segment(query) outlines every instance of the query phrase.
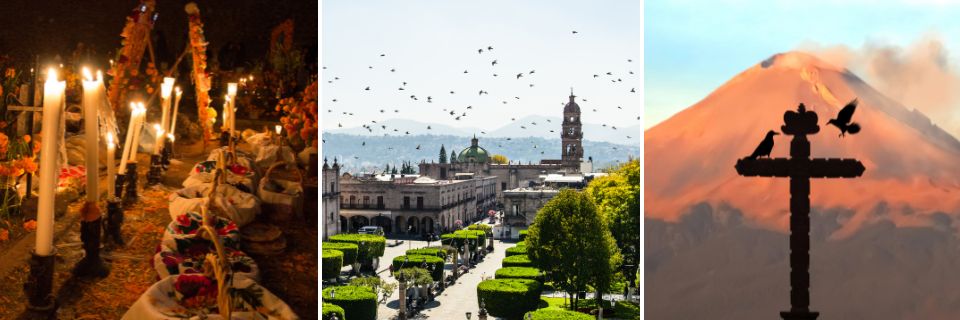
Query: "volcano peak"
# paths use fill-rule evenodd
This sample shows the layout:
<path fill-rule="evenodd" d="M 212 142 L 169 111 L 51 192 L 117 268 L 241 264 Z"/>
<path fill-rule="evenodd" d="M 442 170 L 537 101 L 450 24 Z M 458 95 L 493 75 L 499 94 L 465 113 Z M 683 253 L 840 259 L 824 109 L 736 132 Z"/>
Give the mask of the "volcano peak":
<path fill-rule="evenodd" d="M 809 53 L 798 51 L 790 51 L 788 52 L 775 54 L 761 62 L 759 66 L 764 69 L 773 68 L 780 68 L 801 70 L 811 68 L 826 70 L 842 71 L 842 68 L 830 64 Z"/>

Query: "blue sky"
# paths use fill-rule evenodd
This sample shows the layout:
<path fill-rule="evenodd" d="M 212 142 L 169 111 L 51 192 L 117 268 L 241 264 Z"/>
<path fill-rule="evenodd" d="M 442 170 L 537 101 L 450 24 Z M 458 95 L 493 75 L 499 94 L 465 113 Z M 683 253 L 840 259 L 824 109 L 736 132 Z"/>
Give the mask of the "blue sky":
<path fill-rule="evenodd" d="M 321 106 L 323 127 L 352 127 L 393 118 L 400 118 L 453 125 L 495 128 L 508 124 L 511 117 L 519 118 L 528 115 L 560 116 L 572 86 L 577 95 L 589 101 L 578 103 L 585 112 L 583 121 L 624 126 L 640 124 L 642 79 L 642 5 L 640 1 L 502 1 L 326 1 L 322 3 L 322 47 Z M 448 114 L 450 109 L 467 116 L 458 121 Z M 404 81 L 408 83 L 403 91 L 398 90 Z M 477 95 L 480 90 L 488 91 L 489 95 Z M 494 46 L 493 52 L 487 52 L 486 46 Z M 524 77 L 518 80 L 515 75 L 522 72 Z M 427 96 L 431 96 L 434 103 L 427 103 Z M 617 77 L 623 81 L 611 84 Z M 495 58 L 499 64 L 490 66 Z M 409 99 L 415 94 L 419 101 Z M 352 111 L 354 116 L 342 115 Z"/>
<path fill-rule="evenodd" d="M 822 47 L 842 45 L 855 49 L 863 48 L 867 43 L 888 46 L 907 47 L 925 37 L 932 36 L 940 40 L 948 53 L 947 62 L 956 65 L 957 36 L 960 32 L 960 1 L 785 1 L 722 1 L 645 1 L 645 128 L 649 128 L 697 102 L 723 83 L 745 69 L 776 53 L 817 46 Z M 869 76 L 858 73 L 869 82 Z"/>

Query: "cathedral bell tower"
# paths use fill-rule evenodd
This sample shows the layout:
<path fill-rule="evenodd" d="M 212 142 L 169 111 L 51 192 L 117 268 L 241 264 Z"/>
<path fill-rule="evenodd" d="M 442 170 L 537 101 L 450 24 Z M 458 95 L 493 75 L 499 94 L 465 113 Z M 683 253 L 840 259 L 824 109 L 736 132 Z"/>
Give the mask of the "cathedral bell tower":
<path fill-rule="evenodd" d="M 561 157 L 562 166 L 570 172 L 579 172 L 581 162 L 583 157 L 582 140 L 582 125 L 580 117 L 581 113 L 579 107 L 576 103 L 572 88 L 569 98 L 569 102 L 565 105 L 563 113 L 563 119 L 561 135 L 562 145 L 562 159 Z"/>

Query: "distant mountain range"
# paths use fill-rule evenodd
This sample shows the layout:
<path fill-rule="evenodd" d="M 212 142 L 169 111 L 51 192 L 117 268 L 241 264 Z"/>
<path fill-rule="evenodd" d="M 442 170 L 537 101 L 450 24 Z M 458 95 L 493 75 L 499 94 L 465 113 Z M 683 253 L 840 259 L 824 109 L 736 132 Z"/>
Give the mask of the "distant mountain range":
<path fill-rule="evenodd" d="M 422 135 L 378 136 L 322 132 L 323 146 L 321 157 L 328 158 L 331 164 L 335 156 L 341 164 L 344 172 L 354 172 L 381 170 L 389 163 L 392 167 L 408 160 L 416 165 L 422 161 L 438 161 L 440 146 L 444 146 L 448 157 L 452 150 L 458 152 L 471 145 L 468 137 L 448 134 L 438 135 Z M 535 163 L 543 159 L 561 159 L 560 138 L 547 139 L 540 137 L 515 137 L 509 138 L 501 137 L 493 138 L 478 134 L 479 144 L 491 154 L 502 154 L 512 161 L 531 162 Z M 583 141 L 584 157 L 592 157 L 594 161 L 594 168 L 601 168 L 625 161 L 630 157 L 639 157 L 640 149 L 638 144 L 630 145 L 591 141 Z"/>
<path fill-rule="evenodd" d="M 411 135 L 418 134 L 431 134 L 469 137 L 475 134 L 482 137 L 535 137 L 547 139 L 554 139 L 560 137 L 562 118 L 535 115 L 521 118 L 497 129 L 483 129 L 469 126 L 457 127 L 433 123 L 427 123 L 406 119 L 391 119 L 371 124 L 371 131 L 363 127 L 337 128 L 324 129 L 325 132 L 368 136 L 397 135 L 403 135 L 409 131 Z M 604 126 L 604 124 L 584 123 L 582 129 L 585 140 L 616 143 L 627 143 L 634 142 L 639 143 L 642 130 L 641 124 L 625 127 Z M 386 126 L 385 130 L 380 126 Z"/>

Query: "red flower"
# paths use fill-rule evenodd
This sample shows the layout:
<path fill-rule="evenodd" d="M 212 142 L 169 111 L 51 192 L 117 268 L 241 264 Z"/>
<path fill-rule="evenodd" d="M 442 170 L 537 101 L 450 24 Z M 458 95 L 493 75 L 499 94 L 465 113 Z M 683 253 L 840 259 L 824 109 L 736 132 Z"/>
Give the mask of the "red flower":
<path fill-rule="evenodd" d="M 190 215 L 184 214 L 180 215 L 176 218 L 178 224 L 182 226 L 190 226 L 192 223 L 192 221 L 189 216 Z"/>

